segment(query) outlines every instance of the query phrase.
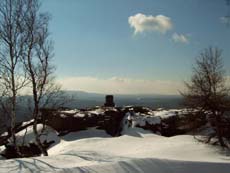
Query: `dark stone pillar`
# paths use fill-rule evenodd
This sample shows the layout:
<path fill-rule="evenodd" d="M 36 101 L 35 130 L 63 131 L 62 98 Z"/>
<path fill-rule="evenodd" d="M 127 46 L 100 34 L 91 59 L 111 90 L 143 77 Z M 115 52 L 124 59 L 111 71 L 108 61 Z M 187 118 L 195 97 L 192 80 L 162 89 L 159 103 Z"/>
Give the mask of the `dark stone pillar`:
<path fill-rule="evenodd" d="M 113 95 L 106 95 L 105 99 L 105 103 L 104 106 L 107 107 L 114 107 L 115 105 L 113 98 Z"/>

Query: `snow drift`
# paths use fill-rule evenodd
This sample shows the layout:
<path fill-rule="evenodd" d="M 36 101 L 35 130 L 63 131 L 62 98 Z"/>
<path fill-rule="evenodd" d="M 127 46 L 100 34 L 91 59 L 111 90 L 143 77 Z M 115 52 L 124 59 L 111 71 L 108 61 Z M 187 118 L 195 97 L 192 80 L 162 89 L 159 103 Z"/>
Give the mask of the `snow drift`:
<path fill-rule="evenodd" d="M 100 173 L 128 173 L 126 172 L 139 173 L 143 172 L 146 173 L 192 173 L 196 172 L 209 173 L 230 173 L 230 159 L 225 151 L 220 151 L 220 149 L 209 145 L 197 142 L 191 135 L 183 135 L 171 137 L 163 137 L 138 128 L 128 128 L 124 133 L 124 135 L 119 137 L 109 137 L 103 130 L 91 129 L 79 132 L 73 132 L 62 137 L 61 138 L 59 143 L 48 150 L 50 156 L 46 157 L 38 157 L 21 159 L 1 160 L 0 163 L 0 172 L 13 172 L 17 171 L 22 172 L 66 172 L 87 173 L 91 172 Z"/>

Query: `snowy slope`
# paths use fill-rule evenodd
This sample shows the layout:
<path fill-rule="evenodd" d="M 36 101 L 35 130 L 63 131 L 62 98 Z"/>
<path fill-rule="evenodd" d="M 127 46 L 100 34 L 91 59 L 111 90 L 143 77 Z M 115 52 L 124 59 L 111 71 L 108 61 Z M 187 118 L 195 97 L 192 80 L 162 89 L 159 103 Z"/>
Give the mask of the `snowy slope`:
<path fill-rule="evenodd" d="M 148 173 L 202 173 L 230 173 L 230 157 L 225 156 L 225 152 L 221 152 L 218 148 L 197 142 L 192 136 L 184 135 L 167 138 L 153 134 L 138 128 L 131 128 L 126 130 L 125 135 L 113 138 L 108 136 L 104 131 L 100 130 L 92 129 L 85 131 L 71 133 L 63 137 L 58 144 L 48 150 L 50 156 L 46 157 L 40 157 L 24 159 L 0 160 L 0 172 L 31 172 L 36 171 L 43 172 L 72 172 L 87 173 L 91 172 L 102 173 L 139 173 L 143 172 Z"/>
<path fill-rule="evenodd" d="M 17 142 L 20 145 L 25 144 L 23 145 L 28 145 L 30 143 L 35 143 L 35 136 L 33 132 L 33 125 L 29 126 L 25 129 L 21 131 L 16 134 Z M 43 131 L 41 136 L 40 136 L 41 142 L 48 141 L 46 142 L 55 141 L 56 144 L 57 143 L 61 140 L 60 139 L 57 135 L 56 131 L 54 130 L 50 127 L 46 127 L 44 131 Z M 38 124 L 37 127 L 38 132 L 41 134 L 42 128 L 43 130 L 43 126 L 42 124 Z"/>

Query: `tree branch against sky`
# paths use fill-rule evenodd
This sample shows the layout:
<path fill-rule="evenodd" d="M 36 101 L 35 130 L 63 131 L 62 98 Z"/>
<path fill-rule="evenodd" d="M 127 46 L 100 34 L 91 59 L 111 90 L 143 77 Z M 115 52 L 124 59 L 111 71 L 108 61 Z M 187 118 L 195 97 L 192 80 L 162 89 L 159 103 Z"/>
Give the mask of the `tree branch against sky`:
<path fill-rule="evenodd" d="M 222 51 L 219 49 L 210 47 L 201 52 L 196 62 L 190 82 L 185 83 L 187 91 L 182 94 L 184 96 L 186 105 L 190 108 L 197 109 L 206 114 L 207 114 L 207 119 L 210 124 L 215 132 L 221 146 L 223 147 L 227 146 L 225 143 L 224 137 L 225 121 L 225 112 L 228 111 L 230 103 L 229 97 L 230 95 L 230 89 L 226 82 L 226 78 L 222 60 Z"/>
<path fill-rule="evenodd" d="M 31 108 L 33 109 L 32 114 L 34 119 L 33 128 L 37 144 L 44 155 L 49 155 L 40 140 L 40 134 L 37 129 L 37 125 L 40 114 L 40 107 L 46 103 L 51 105 L 52 99 L 49 97 L 58 97 L 60 92 L 60 87 L 55 84 L 53 73 L 55 68 L 50 63 L 53 56 L 53 42 L 49 38 L 49 32 L 48 25 L 50 17 L 47 13 L 40 13 L 40 0 L 4 0 L 0 5 L 0 75 L 1 93 L 2 97 L 1 102 L 2 110 L 5 110 L 5 114 L 9 114 L 11 121 L 11 135 L 18 154 L 20 155 L 17 144 L 15 133 L 16 120 L 17 114 L 16 116 L 17 100 L 19 99 L 20 93 L 25 87 L 30 90 L 29 94 L 32 94 L 33 99 Z"/>
<path fill-rule="evenodd" d="M 17 146 L 15 134 L 16 117 L 16 113 L 17 99 L 19 92 L 27 83 L 27 79 L 26 74 L 22 67 L 22 63 L 21 59 L 23 56 L 25 38 L 23 33 L 23 29 L 21 23 L 24 19 L 25 8 L 23 1 L 11 0 L 3 0 L 0 5 L 0 69 L 2 93 L 1 92 L 2 98 L 2 106 L 8 109 L 2 109 L 8 111 L 4 112 L 9 115 L 11 120 L 11 132 L 14 146 Z"/>
<path fill-rule="evenodd" d="M 25 15 L 25 21 L 24 30 L 26 39 L 24 45 L 25 43 L 25 56 L 23 60 L 24 66 L 30 82 L 30 86 L 32 91 L 33 103 L 33 119 L 34 117 L 33 129 L 35 136 L 36 142 L 43 155 L 47 156 L 48 154 L 40 139 L 41 132 L 38 131 L 37 127 L 39 120 L 41 117 L 40 113 L 40 109 L 42 104 L 42 100 L 45 95 L 51 92 L 60 92 L 55 88 L 55 84 L 53 80 L 53 76 L 54 69 L 51 64 L 51 60 L 53 56 L 53 42 L 49 38 L 49 30 L 48 26 L 50 18 L 48 13 L 40 13 L 40 5 L 39 0 L 31 0 L 27 2 L 28 11 Z"/>

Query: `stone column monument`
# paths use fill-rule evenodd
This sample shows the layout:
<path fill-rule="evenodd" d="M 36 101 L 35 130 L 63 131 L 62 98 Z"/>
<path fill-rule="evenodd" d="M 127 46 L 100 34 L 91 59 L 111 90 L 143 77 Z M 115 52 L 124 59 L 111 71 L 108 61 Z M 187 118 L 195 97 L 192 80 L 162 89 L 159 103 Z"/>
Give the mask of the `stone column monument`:
<path fill-rule="evenodd" d="M 115 105 L 114 100 L 112 99 L 114 99 L 113 95 L 106 95 L 105 100 L 104 106 L 107 107 L 114 107 Z"/>

